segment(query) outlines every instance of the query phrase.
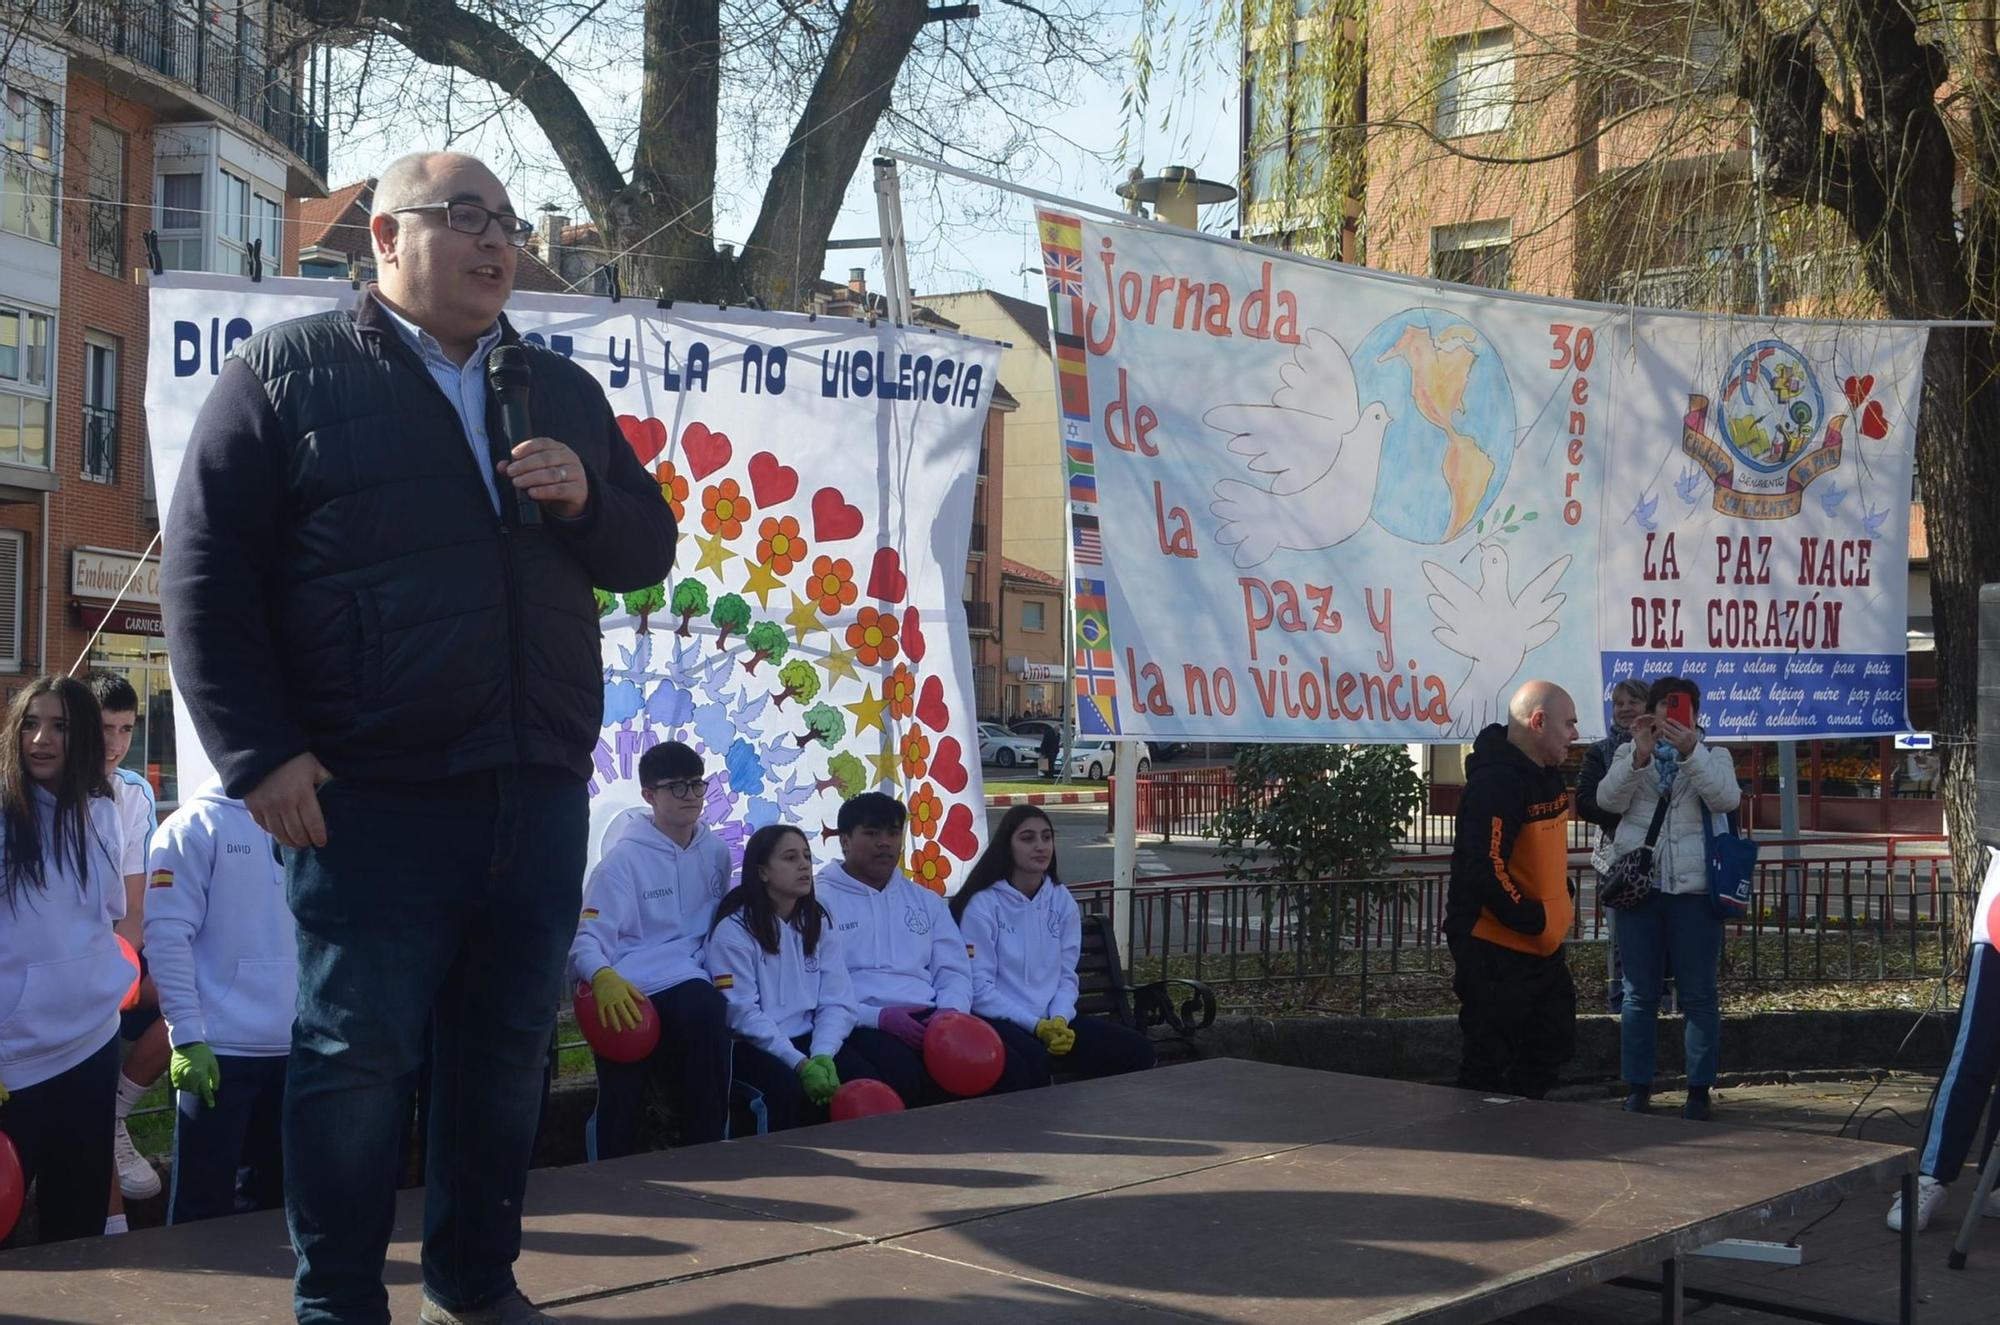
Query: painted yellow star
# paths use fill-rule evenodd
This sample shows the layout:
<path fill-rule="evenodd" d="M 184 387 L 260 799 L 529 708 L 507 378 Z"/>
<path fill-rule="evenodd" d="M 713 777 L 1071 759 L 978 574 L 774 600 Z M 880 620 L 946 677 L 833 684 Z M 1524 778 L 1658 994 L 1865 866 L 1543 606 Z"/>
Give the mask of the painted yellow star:
<path fill-rule="evenodd" d="M 743 590 L 746 594 L 755 593 L 759 600 L 760 607 L 768 607 L 768 594 L 783 587 L 780 579 L 767 563 L 757 563 L 752 566 Z"/>
<path fill-rule="evenodd" d="M 895 787 L 900 769 L 900 759 L 894 746 L 886 746 L 881 750 L 868 757 L 874 766 L 876 786 Z"/>
<path fill-rule="evenodd" d="M 719 536 L 696 537 L 696 541 L 701 551 L 696 567 L 696 571 L 713 571 L 719 579 L 725 561 L 740 555 L 727 549 Z"/>
<path fill-rule="evenodd" d="M 821 624 L 814 601 L 799 597 L 795 592 L 791 594 L 793 606 L 786 617 L 786 622 L 792 629 L 795 644 L 802 644 L 806 633 L 819 628 Z"/>
<path fill-rule="evenodd" d="M 822 663 L 829 685 L 842 676 L 849 680 L 857 680 L 858 676 L 854 668 L 855 653 L 836 641 L 830 649 Z"/>
<path fill-rule="evenodd" d="M 857 737 L 871 727 L 878 731 L 885 731 L 881 716 L 887 705 L 876 697 L 872 686 L 864 687 L 864 695 L 860 701 L 843 705 L 855 718 L 853 732 Z"/>

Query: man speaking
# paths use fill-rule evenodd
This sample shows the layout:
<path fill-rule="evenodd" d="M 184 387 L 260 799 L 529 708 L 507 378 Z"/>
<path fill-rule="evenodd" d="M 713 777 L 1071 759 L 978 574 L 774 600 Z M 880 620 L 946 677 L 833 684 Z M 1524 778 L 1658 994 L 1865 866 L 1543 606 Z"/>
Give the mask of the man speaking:
<path fill-rule="evenodd" d="M 444 153 L 399 158 L 379 176 L 370 227 L 380 277 L 351 311 L 300 318 L 254 335 L 230 357 L 197 420 L 165 530 L 164 602 L 180 691 L 224 784 L 284 846 L 288 899 L 298 925 L 298 995 L 284 1117 L 287 1215 L 296 1252 L 295 1310 L 300 1323 L 387 1323 L 382 1267 L 391 1231 L 399 1139 L 429 1026 L 434 1059 L 422 1260 L 425 1322 L 544 1322 L 512 1279 L 544 1057 L 579 903 L 587 829 L 587 779 L 601 720 L 602 672 L 593 586 L 624 592 L 661 582 L 672 565 L 675 527 L 668 505 L 625 444 L 603 393 L 583 368 L 518 338 L 501 315 L 528 232 L 497 178 L 477 159 Z M 520 345 L 529 370 L 534 438 L 508 437 L 485 368 L 495 347 Z"/>

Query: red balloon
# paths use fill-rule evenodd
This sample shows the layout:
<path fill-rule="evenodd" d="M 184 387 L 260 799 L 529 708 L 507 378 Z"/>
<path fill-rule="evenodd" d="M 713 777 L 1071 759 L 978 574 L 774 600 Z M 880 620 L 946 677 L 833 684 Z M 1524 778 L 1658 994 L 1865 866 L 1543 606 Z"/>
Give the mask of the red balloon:
<path fill-rule="evenodd" d="M 923 1045 L 925 1067 L 932 1079 L 948 1092 L 961 1097 L 985 1094 L 999 1079 L 1005 1064 L 1005 1050 L 997 1033 L 980 1018 L 942 1010 L 928 1020 Z"/>
<path fill-rule="evenodd" d="M 861 1078 L 843 1084 L 837 1089 L 830 1103 L 830 1113 L 833 1121 L 842 1121 L 904 1110 L 905 1106 L 895 1090 L 879 1079 Z"/>
<path fill-rule="evenodd" d="M 11 1141 L 4 1133 L 0 1133 L 0 1242 L 4 1242 L 13 1230 L 23 1206 L 25 1191 L 22 1169 L 18 1155 Z"/>
<path fill-rule="evenodd" d="M 123 956 L 132 966 L 134 971 L 133 982 L 120 1004 L 120 1012 L 129 1012 L 137 1007 L 140 993 L 141 975 L 140 961 L 138 955 L 127 940 L 121 935 L 114 935 Z"/>
<path fill-rule="evenodd" d="M 660 1027 L 655 1010 L 649 998 L 639 997 L 637 1001 L 640 1014 L 639 1026 L 628 1030 L 601 1024 L 593 992 L 589 985 L 578 983 L 573 1005 L 579 1028 L 593 1051 L 607 1060 L 624 1063 L 640 1062 L 649 1057 L 659 1042 Z"/>

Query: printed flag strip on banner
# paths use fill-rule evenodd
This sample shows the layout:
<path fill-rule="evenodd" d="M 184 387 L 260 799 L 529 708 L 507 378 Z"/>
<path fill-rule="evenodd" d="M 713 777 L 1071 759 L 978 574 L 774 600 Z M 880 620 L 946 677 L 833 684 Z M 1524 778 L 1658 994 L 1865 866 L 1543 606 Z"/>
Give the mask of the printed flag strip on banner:
<path fill-rule="evenodd" d="M 1069 519 L 1070 557 L 1074 566 L 1095 568 L 1104 564 L 1096 511 L 1098 486 L 1084 317 L 1085 285 L 1081 219 L 1042 209 L 1036 217 L 1049 293 L 1052 337 L 1064 442 L 1063 456 Z M 1072 607 L 1077 730 L 1084 735 L 1116 735 L 1122 731 L 1116 674 L 1113 668 L 1109 622 L 1100 584 L 1092 607 L 1080 593 Z"/>
<path fill-rule="evenodd" d="M 682 740 L 702 754 L 709 773 L 705 819 L 738 858 L 751 831 L 771 823 L 797 824 L 817 844 L 829 838 L 841 801 L 864 790 L 889 790 L 912 805 L 909 875 L 940 892 L 956 888 L 980 849 L 985 823 L 970 651 L 962 601 L 974 472 L 997 370 L 998 346 L 968 338 L 853 326 L 749 310 L 655 309 L 650 302 L 518 294 L 507 311 L 517 329 L 587 369 L 605 387 L 626 445 L 656 480 L 682 531 L 672 580 L 631 594 L 596 594 L 603 638 L 604 714 L 592 782 L 592 859 L 613 822 L 640 806 L 637 760 L 660 740 Z M 280 320 L 343 306 L 355 296 L 345 282 L 169 273 L 153 280 L 146 412 L 163 519 L 196 414 L 232 344 Z M 206 778 L 202 749 L 177 704 L 183 785 Z M 214 354 L 180 352 L 220 327 L 231 339 Z M 866 445 L 825 447 L 824 438 L 870 439 Z"/>
<path fill-rule="evenodd" d="M 1681 675 L 1701 688 L 1700 722 L 1713 739 L 1875 736 L 1906 727 L 1909 489 L 1926 328 L 1905 324 L 1702 317 L 1540 300 L 1400 278 L 1192 234 L 1043 211 L 1037 221 L 1051 296 L 1070 518 L 1079 714 L 1086 729 L 1168 740 L 1466 742 L 1505 717 L 1508 698 L 1530 678 L 1569 690 L 1585 733 L 1603 732 L 1613 683 Z"/>

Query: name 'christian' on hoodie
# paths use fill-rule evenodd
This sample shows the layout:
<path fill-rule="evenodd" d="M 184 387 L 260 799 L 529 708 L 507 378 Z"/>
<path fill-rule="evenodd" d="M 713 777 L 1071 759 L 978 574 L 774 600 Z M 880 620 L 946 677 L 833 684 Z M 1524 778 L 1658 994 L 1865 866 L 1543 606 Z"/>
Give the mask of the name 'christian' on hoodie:
<path fill-rule="evenodd" d="M 212 780 L 158 827 L 149 853 L 145 915 L 146 952 L 174 1047 L 201 1042 L 223 1056 L 268 1057 L 289 1053 L 297 985 L 296 928 L 285 895 L 284 873 L 271 836 L 258 826 L 242 801 L 225 796 L 218 780 Z"/>
<path fill-rule="evenodd" d="M 943 898 L 909 880 L 899 869 L 881 890 L 852 877 L 839 862 L 825 866 L 816 877 L 815 891 L 838 932 L 862 1026 L 876 1027 L 884 1007 L 917 1007 L 962 1012 L 971 1011 L 972 976 L 962 936 Z"/>
<path fill-rule="evenodd" d="M 750 933 L 740 912 L 724 918 L 711 934 L 705 952 L 706 966 L 716 987 L 725 996 L 727 1023 L 731 1032 L 794 1069 L 808 1056 L 835 1055 L 857 1023 L 857 1011 L 839 939 L 831 923 L 823 923 L 814 954 L 806 955 L 801 931 L 790 922 L 778 922 L 779 951 L 768 954 Z M 791 1041 L 810 1030 L 810 1055 L 802 1054 Z M 800 905 L 817 904 L 808 897 Z"/>
<path fill-rule="evenodd" d="M 704 825 L 697 825 L 687 847 L 681 847 L 648 820 L 631 825 L 609 845 L 587 882 L 578 930 L 570 951 L 570 964 L 578 979 L 587 982 L 599 970 L 609 965 L 647 996 L 691 980 L 708 980 L 703 954 L 717 905 L 726 891 L 731 868 L 728 847 Z"/>
<path fill-rule="evenodd" d="M 1004 879 L 974 895 L 966 905 L 960 922 L 973 972 L 973 1011 L 983 1016 L 1001 1018 L 1030 1031 L 1044 1018 L 1075 1019 L 1079 986 L 1076 968 L 1081 948 L 1081 917 L 1070 890 L 1046 878 L 1031 900 Z"/>
<path fill-rule="evenodd" d="M 42 830 L 45 887 L 17 886 L 11 908 L 0 902 L 0 1079 L 10 1091 L 36 1085 L 62 1074 L 105 1047 L 117 1032 L 120 1002 L 138 974 L 116 944 L 111 924 L 125 915 L 125 891 L 120 866 L 122 831 L 115 803 L 107 796 L 90 800 L 81 880 L 67 854 L 56 868 L 53 834 L 55 799 L 37 785 L 29 793 Z"/>

